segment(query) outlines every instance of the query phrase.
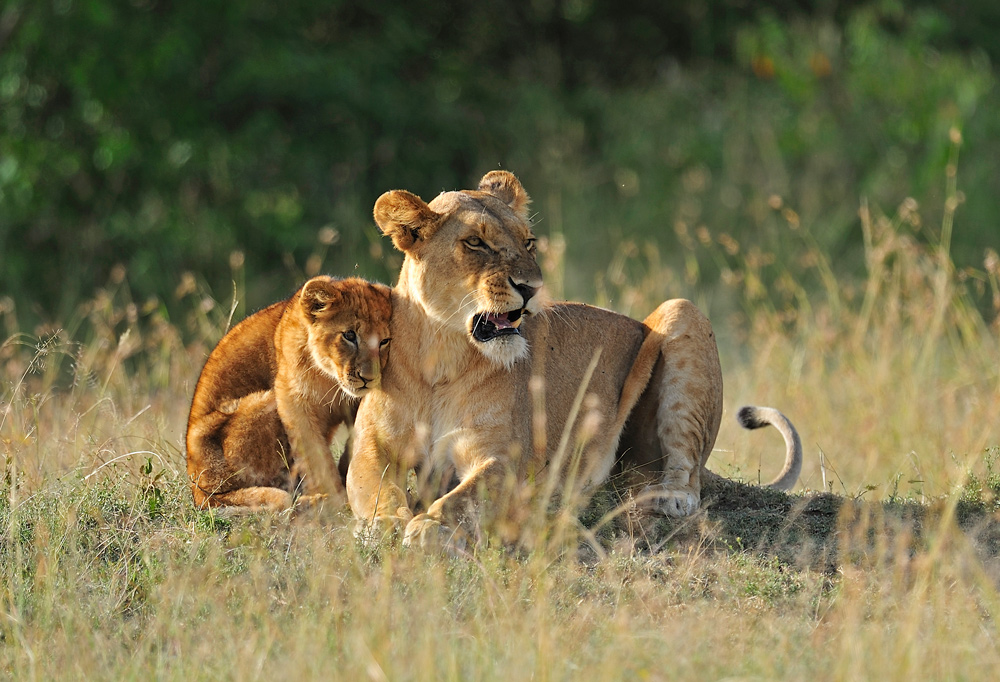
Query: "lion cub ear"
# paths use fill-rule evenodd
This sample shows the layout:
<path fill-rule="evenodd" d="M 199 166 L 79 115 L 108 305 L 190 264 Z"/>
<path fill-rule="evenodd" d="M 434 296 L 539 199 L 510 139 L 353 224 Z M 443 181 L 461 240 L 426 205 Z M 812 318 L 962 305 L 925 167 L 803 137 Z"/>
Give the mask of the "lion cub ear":
<path fill-rule="evenodd" d="M 507 171 L 491 171 L 480 180 L 478 190 L 492 195 L 505 203 L 523 220 L 527 220 L 528 216 L 527 208 L 531 200 L 521 184 L 513 174 Z"/>
<path fill-rule="evenodd" d="M 435 212 L 419 197 L 405 190 L 395 190 L 384 193 L 376 202 L 374 209 L 374 219 L 382 232 L 391 238 L 396 248 L 405 252 L 411 250 L 418 241 L 429 239 L 436 230 L 444 216 Z"/>
<path fill-rule="evenodd" d="M 310 319 L 314 319 L 319 315 L 336 307 L 341 303 L 342 295 L 336 284 L 336 280 L 326 276 L 318 276 L 306 282 L 302 289 L 299 299 L 302 309 Z"/>

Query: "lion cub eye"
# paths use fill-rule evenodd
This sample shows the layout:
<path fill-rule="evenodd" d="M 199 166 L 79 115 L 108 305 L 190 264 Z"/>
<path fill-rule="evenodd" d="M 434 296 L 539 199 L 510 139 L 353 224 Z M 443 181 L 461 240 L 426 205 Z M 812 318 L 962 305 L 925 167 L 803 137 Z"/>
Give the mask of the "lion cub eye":
<path fill-rule="evenodd" d="M 357 336 L 355 332 L 351 330 L 343 332 L 342 338 L 349 343 L 356 346 L 357 344 Z"/>

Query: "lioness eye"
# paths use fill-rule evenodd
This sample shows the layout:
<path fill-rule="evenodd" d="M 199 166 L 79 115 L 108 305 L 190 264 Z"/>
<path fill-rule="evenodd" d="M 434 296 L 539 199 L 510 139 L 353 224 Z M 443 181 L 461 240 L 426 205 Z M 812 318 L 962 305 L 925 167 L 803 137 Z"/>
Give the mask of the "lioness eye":
<path fill-rule="evenodd" d="M 534 250 L 536 243 L 536 239 L 534 238 L 530 238 L 532 239 L 528 239 L 525 243 L 525 248 L 529 251 L 530 251 Z"/>
<path fill-rule="evenodd" d="M 349 343 L 356 345 L 357 341 L 357 337 L 355 331 L 348 330 L 342 334 L 343 338 Z"/>
<path fill-rule="evenodd" d="M 485 246 L 483 240 L 477 237 L 471 237 L 465 240 L 466 245 L 472 248 L 481 248 Z"/>
<path fill-rule="evenodd" d="M 389 345 L 391 339 L 388 338 L 383 340 L 380 343 L 380 348 L 383 348 Z"/>

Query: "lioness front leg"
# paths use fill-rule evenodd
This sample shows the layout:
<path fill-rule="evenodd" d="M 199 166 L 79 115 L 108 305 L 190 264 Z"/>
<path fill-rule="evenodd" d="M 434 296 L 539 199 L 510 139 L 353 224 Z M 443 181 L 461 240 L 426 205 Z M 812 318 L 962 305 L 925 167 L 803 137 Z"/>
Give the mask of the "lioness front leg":
<path fill-rule="evenodd" d="M 425 513 L 417 515 L 407 524 L 403 545 L 408 546 L 438 546 L 442 544 L 451 548 L 463 549 L 468 542 L 477 540 L 484 529 L 489 532 L 498 531 L 499 522 L 510 518 L 514 477 L 505 464 L 497 457 L 483 457 L 474 460 L 455 488 L 432 503 Z"/>
<path fill-rule="evenodd" d="M 357 520 L 358 532 L 380 537 L 402 529 L 413 517 L 405 492 L 408 469 L 400 464 L 397 458 L 391 457 L 388 450 L 373 433 L 369 433 L 358 427 L 346 480 L 346 489 L 350 505 Z"/>
<path fill-rule="evenodd" d="M 662 453 L 662 468 L 660 481 L 648 486 L 640 495 L 640 500 L 647 499 L 655 509 L 668 516 L 679 517 L 690 515 L 700 507 L 701 471 L 711 452 L 718 434 L 723 406 L 722 397 L 722 377 L 716 341 L 708 319 L 689 301 L 678 299 L 664 302 L 645 320 L 645 324 L 663 335 L 660 357 L 643 400 L 655 400 L 655 421 L 656 437 Z"/>

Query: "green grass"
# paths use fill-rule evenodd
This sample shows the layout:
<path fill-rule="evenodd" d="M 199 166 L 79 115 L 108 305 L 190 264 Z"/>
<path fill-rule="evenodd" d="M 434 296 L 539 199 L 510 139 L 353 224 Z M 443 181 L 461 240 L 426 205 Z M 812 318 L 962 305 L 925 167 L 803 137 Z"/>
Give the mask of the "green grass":
<path fill-rule="evenodd" d="M 728 415 L 747 402 L 776 405 L 798 424 L 806 448 L 803 478 L 792 496 L 757 487 L 779 467 L 780 439 L 772 432 L 745 433 L 727 417 L 709 467 L 726 476 L 705 482 L 703 511 L 689 519 L 638 518 L 615 511 L 620 501 L 612 483 L 545 543 L 522 553 L 484 546 L 461 558 L 360 543 L 345 510 L 316 510 L 295 516 L 198 512 L 189 501 L 182 440 L 193 385 L 208 350 L 228 324 L 230 310 L 191 286 L 177 293 L 191 302 L 189 318 L 170 320 L 160 307 L 134 304 L 124 276 L 79 310 L 63 329 L 13 334 L 0 347 L 0 675 L 17 679 L 580 679 L 988 679 L 1000 664 L 996 619 L 1000 611 L 1000 500 L 1000 385 L 997 324 L 983 316 L 980 292 L 997 296 L 998 264 L 979 272 L 955 270 L 944 241 L 921 243 L 909 231 L 915 208 L 905 202 L 893 215 L 865 211 L 866 277 L 855 282 L 832 279 L 823 251 L 812 249 L 808 227 L 789 220 L 788 231 L 810 258 L 784 264 L 781 291 L 762 292 L 752 285 L 766 256 L 706 233 L 681 244 L 692 256 L 725 262 L 731 284 L 698 300 L 712 315 L 721 340 Z M 671 277 L 651 245 L 626 245 L 599 281 L 618 307 L 638 317 L 652 307 L 649 283 Z M 542 247 L 549 282 L 566 269 L 555 237 Z"/>
<path fill-rule="evenodd" d="M 83 678 L 128 679 L 266 679 L 296 677 L 347 679 L 576 679 L 582 671 L 596 679 L 665 679 L 680 676 L 846 679 L 877 676 L 891 679 L 983 677 L 1000 661 L 995 649 L 996 547 L 979 539 L 997 530 L 983 505 L 957 523 L 955 499 L 930 507 L 905 502 L 873 503 L 826 494 L 790 496 L 721 480 L 707 486 L 705 512 L 694 519 L 615 528 L 600 545 L 520 555 L 486 547 L 463 559 L 358 544 L 345 514 L 322 512 L 297 517 L 258 515 L 224 517 L 192 509 L 183 476 L 168 473 L 155 481 L 121 462 L 95 481 L 72 471 L 15 506 L 3 505 L 3 619 L 0 668 L 17 679 Z M 150 486 L 163 492 L 162 503 L 151 507 Z"/>
<path fill-rule="evenodd" d="M 571 88 L 524 71 L 520 58 L 490 77 L 455 44 L 420 78 L 392 66 L 427 56 L 418 43 L 379 42 L 369 29 L 312 56 L 321 65 L 375 54 L 374 98 L 329 98 L 329 92 L 356 92 L 348 69 L 310 69 L 320 87 L 297 89 L 307 118 L 256 117 L 221 134 L 216 101 L 174 88 L 175 63 L 147 64 L 114 40 L 101 14 L 28 13 L 6 54 L 4 163 L 0 332 L 0 679 L 668 680 L 672 679 L 909 680 L 993 679 L 1000 664 L 1000 360 L 1000 263 L 993 240 L 997 75 L 981 52 L 932 47 L 938 16 L 888 3 L 852 8 L 843 21 L 759 18 L 738 30 L 732 65 L 659 63 L 656 78 L 635 87 L 586 82 Z M 344 510 L 317 510 L 296 516 L 195 511 L 184 472 L 184 429 L 194 383 L 208 352 L 230 323 L 323 267 L 389 274 L 400 261 L 370 225 L 371 200 L 394 185 L 428 194 L 475 180 L 468 173 L 498 164 L 517 172 L 535 199 L 545 280 L 553 296 L 585 300 L 641 318 L 666 296 L 691 297 L 713 320 L 723 360 L 726 416 L 712 457 L 702 512 L 689 519 L 636 518 L 624 512 L 612 483 L 535 549 L 517 552 L 484 546 L 459 559 L 358 542 Z M 781 439 L 772 431 L 744 432 L 730 416 L 747 403 L 777 406 L 798 425 L 806 452 L 802 476 L 792 496 L 760 488 L 780 468 Z M 127 28 L 195 47 L 172 52 L 199 63 L 215 25 L 175 15 L 133 17 Z M 240 65 L 238 88 L 282 108 L 287 79 L 267 60 Z M 279 23 L 274 55 L 295 49 L 313 14 Z M 332 102 L 358 125 L 349 136 L 312 114 Z M 87 66 L 44 26 L 108 55 Z M 143 83 L 153 105 L 146 120 L 127 82 Z M 57 249 L 55 277 L 36 260 L 40 243 Z M 368 107 L 371 101 L 410 102 L 419 90 L 421 107 Z M 58 86 L 67 67 L 99 74 Z M 441 97 L 465 82 L 476 86 L 459 99 Z M 528 61 L 551 61 L 544 51 L 524 53 Z"/>

